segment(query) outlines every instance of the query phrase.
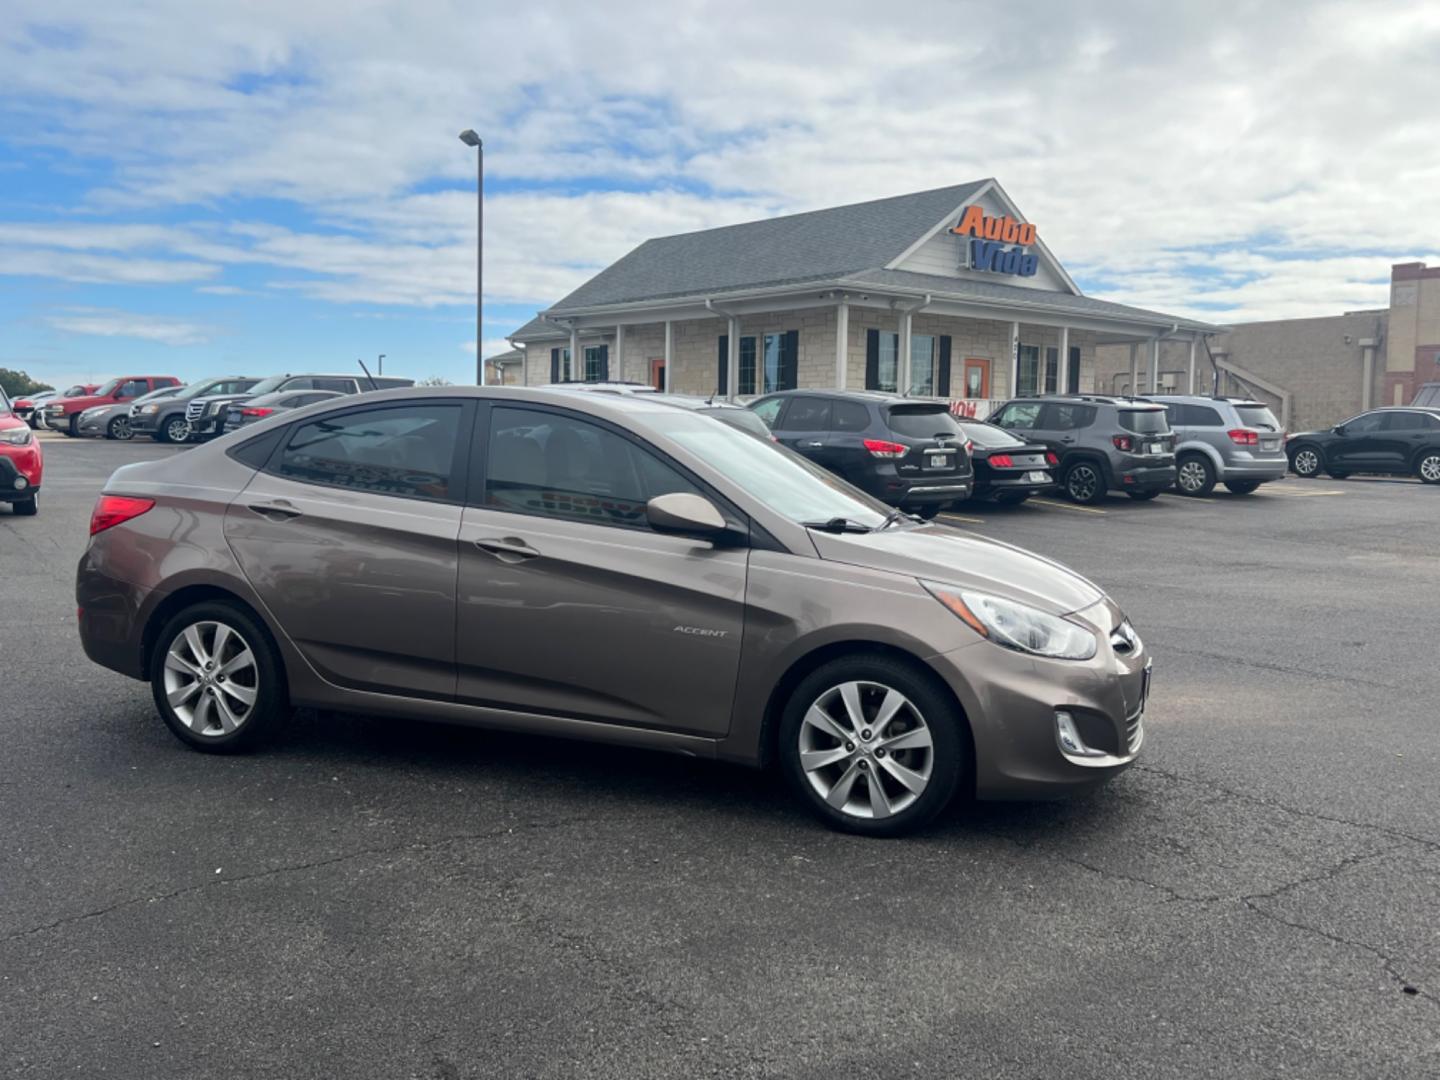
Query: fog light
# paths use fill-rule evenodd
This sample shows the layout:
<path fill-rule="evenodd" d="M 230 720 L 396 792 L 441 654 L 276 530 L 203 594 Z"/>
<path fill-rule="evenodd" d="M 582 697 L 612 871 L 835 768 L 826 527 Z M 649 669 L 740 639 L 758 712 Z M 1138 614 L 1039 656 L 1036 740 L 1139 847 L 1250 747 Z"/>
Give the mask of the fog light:
<path fill-rule="evenodd" d="M 1078 756 L 1088 756 L 1093 753 L 1080 737 L 1075 727 L 1073 719 L 1069 713 L 1057 710 L 1055 717 L 1057 732 L 1057 738 L 1063 751 Z"/>
<path fill-rule="evenodd" d="M 16 490 L 24 490 L 28 485 L 27 479 L 22 476 L 17 476 L 12 484 Z"/>

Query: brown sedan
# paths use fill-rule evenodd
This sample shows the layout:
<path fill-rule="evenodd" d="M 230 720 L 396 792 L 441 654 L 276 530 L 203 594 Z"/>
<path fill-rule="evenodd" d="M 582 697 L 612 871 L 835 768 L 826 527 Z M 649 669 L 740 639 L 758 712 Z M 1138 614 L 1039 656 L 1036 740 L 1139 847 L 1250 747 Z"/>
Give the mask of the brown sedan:
<path fill-rule="evenodd" d="M 758 766 L 777 760 L 802 798 L 829 823 L 857 832 L 891 836 L 921 826 L 967 784 L 982 798 L 1042 797 L 1090 788 L 1121 771 L 1139 752 L 1150 671 L 1145 649 L 1115 604 L 1090 582 L 1036 554 L 896 513 L 796 455 L 705 416 L 640 396 L 570 395 L 521 388 L 392 390 L 288 411 L 181 455 L 118 469 L 98 501 L 77 579 L 81 641 L 92 660 L 151 685 L 159 714 L 177 737 L 196 749 L 223 753 L 257 745 L 297 705 L 463 723 L 618 743 Z"/>

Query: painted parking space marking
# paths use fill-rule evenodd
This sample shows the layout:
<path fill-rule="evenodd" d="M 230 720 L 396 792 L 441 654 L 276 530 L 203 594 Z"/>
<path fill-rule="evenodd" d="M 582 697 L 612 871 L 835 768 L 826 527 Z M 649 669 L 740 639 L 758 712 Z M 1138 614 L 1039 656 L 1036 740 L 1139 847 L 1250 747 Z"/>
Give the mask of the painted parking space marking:
<path fill-rule="evenodd" d="M 1340 496 L 1346 493 L 1342 491 L 1325 489 L 1321 490 L 1309 490 L 1303 491 L 1277 488 L 1266 493 L 1267 496 L 1294 497 L 1298 498 L 1328 496 Z"/>
<path fill-rule="evenodd" d="M 1109 511 L 1101 510 L 1096 508 L 1052 501 L 1038 498 L 1031 498 L 1028 504 L 1104 516 Z"/>
<path fill-rule="evenodd" d="M 947 521 L 960 522 L 968 524 L 985 524 L 984 519 L 969 517 L 952 513 L 945 512 L 937 516 Z"/>
<path fill-rule="evenodd" d="M 1166 505 L 1175 505 L 1186 506 L 1201 503 L 1211 503 L 1216 501 L 1212 498 L 1201 496 L 1186 496 L 1171 492 L 1163 492 L 1161 496 Z"/>

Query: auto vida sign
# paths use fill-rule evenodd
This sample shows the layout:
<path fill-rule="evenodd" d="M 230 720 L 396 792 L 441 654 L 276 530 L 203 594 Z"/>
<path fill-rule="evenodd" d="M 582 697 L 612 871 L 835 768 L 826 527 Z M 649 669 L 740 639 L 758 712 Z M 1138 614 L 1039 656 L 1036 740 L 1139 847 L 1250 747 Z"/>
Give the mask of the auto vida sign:
<path fill-rule="evenodd" d="M 985 214 L 979 206 L 973 205 L 966 208 L 959 223 L 950 231 L 958 236 L 971 237 L 966 248 L 969 269 L 1009 274 L 1025 277 L 1034 276 L 1038 269 L 1038 256 L 1026 250 L 1036 242 L 1036 225 L 1023 223 L 1007 215 L 998 217 Z"/>

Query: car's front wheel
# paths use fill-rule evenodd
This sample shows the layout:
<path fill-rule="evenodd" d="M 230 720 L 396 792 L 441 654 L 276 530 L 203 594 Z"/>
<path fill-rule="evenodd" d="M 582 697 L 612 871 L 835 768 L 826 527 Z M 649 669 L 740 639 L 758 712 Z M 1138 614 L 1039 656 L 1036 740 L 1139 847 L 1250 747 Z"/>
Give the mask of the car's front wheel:
<path fill-rule="evenodd" d="M 281 662 L 269 635 L 248 613 L 226 603 L 206 602 L 191 606 L 171 618 L 160 632 L 150 664 L 152 691 L 156 706 L 169 729 L 184 743 L 203 752 L 230 753 L 253 748 L 279 723 L 288 707 Z"/>
<path fill-rule="evenodd" d="M 122 415 L 111 420 L 107 427 L 106 435 L 108 439 L 124 441 L 132 438 L 132 431 L 128 417 Z"/>
<path fill-rule="evenodd" d="M 157 431 L 156 436 L 156 441 L 167 443 L 183 443 L 190 437 L 190 425 L 182 416 L 175 416 L 165 420 Z"/>
<path fill-rule="evenodd" d="M 934 818 L 951 800 L 958 789 L 969 750 L 956 707 L 931 676 L 913 665 L 884 656 L 846 656 L 826 663 L 799 683 L 786 706 L 779 731 L 781 763 L 792 786 L 822 819 L 838 829 L 873 836 L 896 836 L 916 830 Z"/>
<path fill-rule="evenodd" d="M 70 416 L 63 432 L 67 437 L 76 438 L 80 436 L 79 427 L 79 413 Z"/>
<path fill-rule="evenodd" d="M 1323 464 L 1321 458 L 1320 453 L 1316 448 L 1307 445 L 1297 448 L 1291 453 L 1290 460 L 1291 470 L 1298 476 L 1302 478 L 1313 478 L 1319 475 Z"/>
<path fill-rule="evenodd" d="M 1430 451 L 1423 454 L 1417 463 L 1417 474 L 1424 483 L 1431 484 L 1440 484 L 1440 452 Z"/>
<path fill-rule="evenodd" d="M 1067 470 L 1062 485 L 1067 496 L 1076 503 L 1088 505 L 1100 502 L 1106 493 L 1106 486 L 1100 467 L 1090 462 L 1082 461 L 1073 465 Z"/>

